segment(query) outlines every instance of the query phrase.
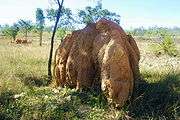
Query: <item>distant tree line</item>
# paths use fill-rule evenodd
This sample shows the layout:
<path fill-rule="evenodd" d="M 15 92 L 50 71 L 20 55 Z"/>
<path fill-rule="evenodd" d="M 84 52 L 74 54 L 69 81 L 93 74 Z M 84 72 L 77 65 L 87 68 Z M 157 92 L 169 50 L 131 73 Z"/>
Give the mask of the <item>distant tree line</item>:
<path fill-rule="evenodd" d="M 90 23 L 95 22 L 101 18 L 105 18 L 113 21 L 117 23 L 118 24 L 120 24 L 120 15 L 117 14 L 106 9 L 103 9 L 101 1 L 98 1 L 96 6 L 94 7 L 88 6 L 84 8 L 86 9 L 78 10 L 79 11 L 75 14 L 73 14 L 71 9 L 69 8 L 62 7 L 62 12 L 60 15 L 60 21 L 58 22 L 57 31 L 57 37 L 61 39 L 63 39 L 64 38 L 66 34 L 75 29 L 77 29 L 82 26 L 86 25 Z M 27 20 L 22 20 L 22 19 L 18 21 L 12 25 L 11 26 L 7 25 L 1 25 L 0 28 L 0 34 L 12 38 L 15 42 L 16 36 L 19 34 L 17 33 L 22 33 L 25 39 L 26 38 L 27 40 L 28 33 L 32 31 L 38 34 L 39 38 L 39 43 L 40 47 L 42 45 L 43 37 L 43 32 L 45 31 L 51 33 L 53 29 L 53 26 L 47 26 L 44 21 L 55 22 L 58 10 L 53 8 L 43 10 L 40 8 L 38 8 L 37 7 L 35 19 L 36 17 L 36 23 L 31 22 L 33 21 Z"/>
<path fill-rule="evenodd" d="M 174 35 L 178 36 L 179 34 L 180 36 L 180 29 L 179 27 L 169 28 L 161 27 L 153 26 L 155 27 L 151 27 L 147 28 L 141 27 L 126 31 L 128 32 L 128 33 L 134 36 L 140 36 L 155 37 L 160 37 L 168 34 L 169 35 L 173 36 Z"/>

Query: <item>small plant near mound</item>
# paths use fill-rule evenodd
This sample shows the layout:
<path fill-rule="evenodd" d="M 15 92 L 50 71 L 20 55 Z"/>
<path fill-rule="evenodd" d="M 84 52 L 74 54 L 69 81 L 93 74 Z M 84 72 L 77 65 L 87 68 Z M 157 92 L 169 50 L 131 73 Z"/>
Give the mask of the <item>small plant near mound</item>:
<path fill-rule="evenodd" d="M 164 36 L 163 43 L 162 41 L 161 45 L 165 53 L 171 56 L 177 56 L 177 49 L 175 45 L 175 42 L 174 42 L 172 37 L 168 35 L 166 36 Z"/>
<path fill-rule="evenodd" d="M 152 51 L 156 56 L 162 55 L 160 54 L 164 54 L 164 53 L 163 49 L 161 45 L 156 43 L 152 43 L 154 44 L 151 44 L 149 48 L 151 52 Z"/>
<path fill-rule="evenodd" d="M 178 54 L 178 53 L 174 40 L 173 42 L 173 38 L 169 35 L 162 35 L 162 39 L 163 39 L 161 43 L 156 44 L 152 44 L 150 47 L 152 50 L 154 54 L 158 56 L 162 54 L 166 54 L 170 56 L 177 56 Z"/>

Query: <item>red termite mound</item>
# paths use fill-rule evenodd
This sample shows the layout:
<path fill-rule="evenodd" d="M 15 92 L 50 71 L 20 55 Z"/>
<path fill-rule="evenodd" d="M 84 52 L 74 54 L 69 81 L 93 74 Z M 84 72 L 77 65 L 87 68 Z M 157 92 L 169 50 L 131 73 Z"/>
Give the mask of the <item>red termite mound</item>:
<path fill-rule="evenodd" d="M 101 19 L 96 23 L 88 24 L 84 29 L 72 32 L 72 34 L 68 35 L 60 45 L 56 51 L 54 73 L 56 81 L 57 86 L 61 86 L 62 87 L 66 86 L 79 89 L 84 88 L 90 88 L 100 84 L 102 90 L 105 94 L 108 99 L 111 100 L 120 106 L 124 105 L 125 101 L 129 98 L 133 90 L 133 86 L 134 80 L 138 78 L 139 74 L 139 63 L 140 55 L 139 50 L 134 39 L 130 35 L 126 35 L 123 29 L 117 24 L 111 21 L 105 19 Z"/>

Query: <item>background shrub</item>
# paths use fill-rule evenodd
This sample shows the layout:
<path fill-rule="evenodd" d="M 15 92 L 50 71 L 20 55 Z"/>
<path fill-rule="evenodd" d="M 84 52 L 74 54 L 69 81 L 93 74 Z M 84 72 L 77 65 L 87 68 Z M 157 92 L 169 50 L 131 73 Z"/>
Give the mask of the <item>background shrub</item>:
<path fill-rule="evenodd" d="M 150 45 L 150 48 L 153 53 L 157 56 L 164 54 L 166 54 L 170 56 L 174 56 L 174 57 L 178 55 L 178 51 L 176 47 L 175 43 L 173 39 L 170 35 L 162 35 L 162 41 L 159 43 L 154 43 Z"/>

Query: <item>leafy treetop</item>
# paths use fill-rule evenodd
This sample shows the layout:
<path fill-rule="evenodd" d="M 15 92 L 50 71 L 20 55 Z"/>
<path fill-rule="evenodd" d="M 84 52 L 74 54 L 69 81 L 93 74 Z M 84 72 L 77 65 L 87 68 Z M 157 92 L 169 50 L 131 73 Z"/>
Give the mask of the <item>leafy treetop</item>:
<path fill-rule="evenodd" d="M 120 15 L 117 14 L 113 12 L 108 11 L 110 10 L 104 9 L 102 7 L 102 3 L 99 1 L 95 7 L 93 8 L 89 6 L 88 6 L 83 10 L 79 10 L 78 14 L 79 18 L 79 22 L 82 24 L 87 24 L 95 22 L 102 18 L 107 18 L 105 19 L 111 20 L 117 23 L 118 24 L 120 24 Z"/>

